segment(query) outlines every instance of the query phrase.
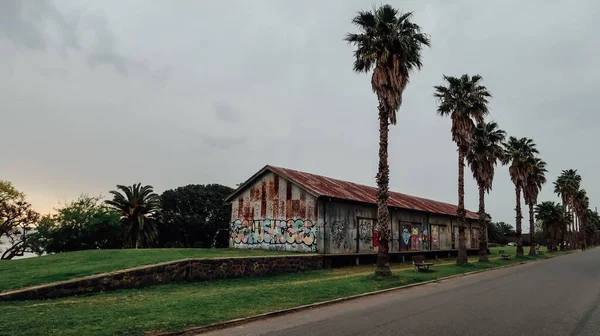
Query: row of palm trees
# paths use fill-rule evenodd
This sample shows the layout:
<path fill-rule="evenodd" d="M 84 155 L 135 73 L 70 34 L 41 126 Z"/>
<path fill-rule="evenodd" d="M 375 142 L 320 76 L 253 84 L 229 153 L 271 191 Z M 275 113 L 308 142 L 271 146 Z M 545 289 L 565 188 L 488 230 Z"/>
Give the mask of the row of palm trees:
<path fill-rule="evenodd" d="M 464 179 L 465 158 L 470 167 L 479 189 L 479 226 L 481 230 L 480 261 L 488 261 L 485 229 L 489 218 L 485 211 L 485 193 L 491 190 L 496 166 L 498 162 L 509 166 L 510 177 L 515 187 L 517 256 L 523 256 L 521 201 L 521 194 L 529 208 L 530 240 L 534 237 L 534 210 L 541 187 L 546 183 L 546 163 L 538 157 L 539 153 L 533 140 L 526 138 L 506 137 L 506 133 L 494 122 L 485 122 L 485 117 L 489 114 L 488 103 L 492 95 L 481 83 L 482 77 L 478 75 L 470 76 L 466 74 L 459 77 L 444 76 L 444 85 L 434 86 L 434 96 L 438 102 L 437 115 L 450 118 L 452 138 L 458 148 L 458 202 L 457 213 L 459 232 L 459 240 L 457 264 L 467 264 L 465 236 Z M 411 21 L 413 12 L 403 13 L 389 5 L 384 5 L 365 11 L 359 11 L 352 21 L 360 32 L 347 34 L 345 40 L 354 46 L 354 71 L 360 73 L 372 71 L 371 86 L 378 99 L 379 137 L 379 164 L 376 179 L 378 188 L 377 199 L 378 210 L 377 219 L 380 236 L 376 273 L 380 275 L 391 275 L 388 256 L 390 231 L 387 206 L 389 182 L 388 141 L 389 125 L 397 123 L 397 113 L 402 103 L 402 96 L 413 71 L 422 68 L 421 51 L 431 43 L 430 37 L 421 31 L 421 27 Z M 561 190 L 562 202 L 583 219 L 583 208 L 588 208 L 581 196 L 576 196 L 573 181 L 569 180 L 569 187 Z M 536 254 L 535 248 L 531 248 L 529 254 Z"/>
<path fill-rule="evenodd" d="M 571 169 L 567 170 L 563 170 L 554 183 L 554 191 L 561 199 L 565 211 L 568 215 L 566 224 L 567 240 L 571 246 L 575 246 L 578 242 L 582 244 L 582 248 L 586 248 L 587 242 L 586 235 L 588 224 L 591 220 L 595 222 L 598 217 L 598 212 L 590 210 L 589 198 L 585 189 L 581 188 L 582 179 L 576 170 Z"/>

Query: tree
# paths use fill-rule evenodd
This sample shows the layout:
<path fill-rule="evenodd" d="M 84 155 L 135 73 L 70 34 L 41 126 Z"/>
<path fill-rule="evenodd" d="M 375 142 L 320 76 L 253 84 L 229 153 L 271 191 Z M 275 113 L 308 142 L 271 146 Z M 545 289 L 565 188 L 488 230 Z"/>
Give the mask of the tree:
<path fill-rule="evenodd" d="M 513 236 L 515 235 L 515 231 L 512 225 L 509 224 L 504 222 L 498 222 L 494 224 L 498 227 L 498 228 L 501 233 L 502 236 Z"/>
<path fill-rule="evenodd" d="M 557 241 L 560 241 L 561 251 L 564 247 L 562 243 L 567 227 L 571 220 L 571 216 L 563 205 L 554 202 L 546 201 L 535 206 L 536 219 L 542 222 L 542 228 L 549 242 L 547 246 L 549 251 L 558 251 L 558 246 Z"/>
<path fill-rule="evenodd" d="M 27 252 L 34 252 L 29 243 L 31 236 L 32 230 L 39 218 L 39 214 L 31 209 L 31 205 L 26 201 L 25 194 L 18 190 L 9 181 L 0 181 L 0 239 L 6 238 L 10 245 L 0 254 L 0 259 L 10 260 L 16 256 L 21 256 Z"/>
<path fill-rule="evenodd" d="M 585 239 L 587 220 L 588 222 L 588 217 L 589 199 L 585 190 L 586 189 L 579 189 L 573 198 L 573 203 L 574 211 L 577 216 L 580 220 L 580 225 L 578 234 L 579 236 L 579 242 L 582 249 L 586 249 L 586 239 Z"/>
<path fill-rule="evenodd" d="M 499 227 L 498 227 L 496 223 L 492 222 L 487 222 L 487 234 L 489 238 L 489 242 L 494 243 L 499 243 L 500 239 L 500 237 L 502 234 Z"/>
<path fill-rule="evenodd" d="M 534 155 L 539 154 L 535 144 L 531 139 L 525 138 L 518 139 L 511 136 L 505 144 L 505 154 L 503 158 L 505 164 L 510 164 L 509 171 L 511 179 L 515 186 L 516 204 L 515 213 L 516 211 L 516 232 L 517 256 L 524 256 L 521 236 L 522 232 L 521 194 L 521 192 L 532 169 L 531 161 L 533 160 Z"/>
<path fill-rule="evenodd" d="M 216 184 L 207 185 L 189 185 L 166 191 L 161 195 L 161 210 L 162 220 L 159 226 L 159 246 L 203 247 L 227 247 L 229 238 L 230 205 L 225 202 L 226 196 L 233 192 L 232 188 Z"/>
<path fill-rule="evenodd" d="M 466 158 L 474 177 L 477 182 L 479 191 L 479 225 L 480 229 L 479 258 L 480 262 L 488 262 L 487 249 L 487 240 L 485 210 L 485 192 L 489 193 L 492 188 L 496 163 L 501 160 L 504 153 L 502 146 L 506 135 L 505 131 L 499 129 L 498 124 L 494 122 L 480 122 L 475 129 L 473 136 L 472 143 L 466 154 Z"/>
<path fill-rule="evenodd" d="M 586 236 L 588 244 L 597 245 L 598 243 L 598 232 L 600 229 L 600 215 L 595 211 L 588 209 L 587 221 L 586 230 Z"/>
<path fill-rule="evenodd" d="M 525 204 L 529 206 L 530 243 L 530 248 L 529 255 L 533 256 L 536 255 L 535 244 L 534 208 L 537 203 L 537 199 L 542 187 L 546 182 L 545 174 L 547 173 L 546 162 L 536 157 L 530 161 L 529 173 L 526 179 L 525 185 L 523 190 L 524 194 Z"/>
<path fill-rule="evenodd" d="M 153 187 L 149 185 L 141 186 L 141 182 L 131 186 L 117 185 L 118 191 L 110 191 L 114 199 L 105 201 L 105 203 L 112 207 L 119 213 L 124 224 L 124 232 L 125 246 L 130 248 L 147 247 L 156 239 L 157 230 L 156 225 L 156 217 L 160 208 L 160 198 L 157 194 L 153 192 Z"/>
<path fill-rule="evenodd" d="M 374 7 L 372 11 L 359 11 L 352 21 L 358 28 L 360 33 L 348 33 L 344 39 L 355 47 L 354 56 L 354 71 L 359 73 L 373 71 L 371 82 L 373 92 L 377 95 L 378 101 L 379 135 L 379 159 L 378 172 L 376 177 L 378 189 L 377 194 L 377 222 L 379 234 L 379 248 L 378 252 L 376 274 L 381 275 L 392 275 L 389 263 L 389 249 L 390 233 L 388 208 L 389 176 L 388 153 L 388 135 L 390 122 L 393 126 L 397 120 L 396 115 L 402 103 L 402 95 L 409 81 L 411 71 L 422 68 L 421 53 L 422 47 L 431 45 L 428 35 L 421 32 L 420 26 L 412 22 L 412 12 L 402 13 L 388 4 L 378 7 Z"/>
<path fill-rule="evenodd" d="M 458 145 L 458 205 L 457 212 L 459 231 L 459 242 L 457 264 L 464 264 L 468 263 L 465 238 L 465 219 L 466 213 L 464 205 L 464 158 L 472 144 L 476 123 L 482 123 L 485 116 L 489 113 L 488 106 L 488 100 L 491 96 L 486 87 L 480 84 L 482 77 L 478 75 L 471 76 L 464 74 L 460 78 L 448 76 L 443 76 L 448 86 L 434 86 L 435 90 L 434 97 L 439 101 L 437 112 L 441 117 L 449 116 L 452 121 L 451 131 L 453 141 Z"/>
<path fill-rule="evenodd" d="M 114 209 L 103 204 L 101 196 L 93 197 L 86 195 L 82 195 L 76 200 L 56 209 L 56 214 L 43 216 L 37 227 L 37 231 L 34 235 L 35 244 L 40 252 L 55 253 L 93 249 L 114 249 L 123 247 L 123 241 L 120 216 Z"/>
<path fill-rule="evenodd" d="M 567 170 L 563 170 L 561 174 L 554 183 L 554 192 L 561 198 L 562 204 L 566 209 L 568 211 L 572 211 L 573 204 L 573 200 L 577 192 L 580 188 L 581 180 L 581 176 L 577 174 L 577 170 L 571 169 Z M 574 233 L 573 223 L 570 223 L 568 227 L 569 237 L 567 238 L 571 241 L 571 245 L 574 245 L 573 238 L 573 231 Z"/>

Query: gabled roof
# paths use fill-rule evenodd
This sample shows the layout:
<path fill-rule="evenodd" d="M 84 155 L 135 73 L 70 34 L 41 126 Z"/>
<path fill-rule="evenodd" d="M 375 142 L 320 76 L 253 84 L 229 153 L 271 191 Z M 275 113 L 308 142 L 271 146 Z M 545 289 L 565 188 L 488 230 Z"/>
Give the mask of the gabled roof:
<path fill-rule="evenodd" d="M 262 169 L 251 177 L 230 195 L 225 199 L 228 201 L 234 197 L 238 192 L 242 190 L 258 176 L 262 175 L 266 171 L 270 171 L 296 184 L 304 189 L 311 194 L 317 197 L 324 196 L 338 199 L 354 201 L 372 204 L 377 204 L 377 189 L 373 187 L 340 180 L 285 168 L 267 165 Z M 413 210 L 456 217 L 457 206 L 452 204 L 427 199 L 395 192 L 390 191 L 389 196 L 388 205 L 391 207 Z M 478 214 L 467 210 L 466 218 L 473 219 L 478 219 Z"/>

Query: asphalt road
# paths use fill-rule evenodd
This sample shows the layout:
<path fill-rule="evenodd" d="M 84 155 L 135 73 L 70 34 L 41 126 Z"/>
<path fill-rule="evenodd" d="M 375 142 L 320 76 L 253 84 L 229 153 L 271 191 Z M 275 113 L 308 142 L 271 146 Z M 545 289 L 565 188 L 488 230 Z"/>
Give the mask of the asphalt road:
<path fill-rule="evenodd" d="M 579 253 L 430 284 L 355 300 L 320 308 L 272 318 L 209 333 L 204 335 L 282 335 L 289 336 L 324 335 L 328 336 L 347 335 L 428 335 L 475 335 L 479 336 L 542 335 L 547 336 L 600 335 L 600 248 Z"/>

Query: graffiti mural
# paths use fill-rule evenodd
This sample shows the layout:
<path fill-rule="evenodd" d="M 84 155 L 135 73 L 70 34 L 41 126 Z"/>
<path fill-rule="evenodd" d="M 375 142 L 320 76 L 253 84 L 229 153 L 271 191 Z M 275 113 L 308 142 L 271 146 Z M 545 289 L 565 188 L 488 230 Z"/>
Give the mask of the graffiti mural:
<path fill-rule="evenodd" d="M 429 250 L 429 239 L 428 230 L 423 230 L 422 233 L 422 249 L 425 250 Z"/>
<path fill-rule="evenodd" d="M 331 224 L 332 235 L 332 241 L 335 247 L 339 248 L 338 249 L 342 246 L 347 249 L 346 234 L 346 223 L 341 221 L 336 221 Z"/>
<path fill-rule="evenodd" d="M 432 249 L 437 250 L 441 249 L 440 248 L 439 235 L 438 226 L 436 225 L 432 225 L 431 228 L 431 232 L 432 236 L 431 237 L 432 245 Z"/>
<path fill-rule="evenodd" d="M 413 225 L 411 232 L 410 240 L 411 242 L 411 247 L 410 245 L 411 250 L 415 250 L 416 251 L 420 250 L 419 241 L 420 243 L 419 231 L 418 227 L 414 226 Z"/>
<path fill-rule="evenodd" d="M 369 245 L 372 243 L 373 233 L 373 220 L 371 219 L 360 219 L 359 222 L 359 238 L 362 244 L 363 243 Z"/>
<path fill-rule="evenodd" d="M 402 239 L 403 245 L 407 246 L 409 245 L 410 235 L 408 228 L 404 227 L 402 231 Z"/>
<path fill-rule="evenodd" d="M 230 237 L 233 247 L 242 248 L 254 248 L 297 251 L 316 252 L 316 235 L 317 229 L 314 223 L 309 220 L 292 219 L 284 220 L 277 220 L 265 219 L 252 221 L 242 220 L 236 220 L 231 223 Z"/>

